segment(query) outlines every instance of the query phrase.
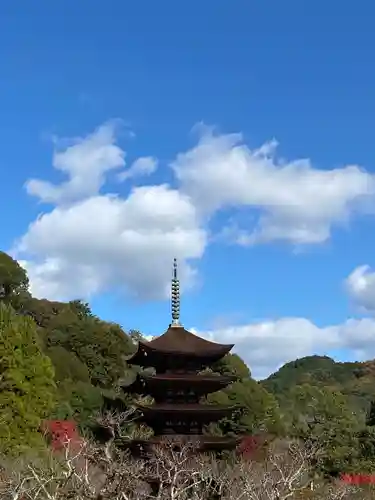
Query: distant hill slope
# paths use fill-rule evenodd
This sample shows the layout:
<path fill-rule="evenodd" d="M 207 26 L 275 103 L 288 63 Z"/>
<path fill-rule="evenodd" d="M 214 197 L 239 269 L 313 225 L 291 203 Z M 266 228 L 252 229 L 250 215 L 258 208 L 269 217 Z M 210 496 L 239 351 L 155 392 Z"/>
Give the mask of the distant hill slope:
<path fill-rule="evenodd" d="M 281 404 L 288 399 L 288 393 L 294 386 L 306 383 L 315 386 L 321 386 L 328 387 L 341 392 L 348 397 L 349 403 L 358 409 L 367 410 L 371 401 L 375 400 L 375 361 L 359 362 L 336 362 L 328 356 L 308 356 L 286 364 L 276 372 L 261 382 L 264 388 L 275 395 Z"/>

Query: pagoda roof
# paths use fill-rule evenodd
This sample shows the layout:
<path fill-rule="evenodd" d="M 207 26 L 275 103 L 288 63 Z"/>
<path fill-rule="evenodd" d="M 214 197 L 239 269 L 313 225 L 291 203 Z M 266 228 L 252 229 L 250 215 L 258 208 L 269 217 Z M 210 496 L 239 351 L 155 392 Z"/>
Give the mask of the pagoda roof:
<path fill-rule="evenodd" d="M 134 364 L 146 355 L 158 354 L 163 355 L 175 355 L 199 358 L 220 358 L 229 353 L 235 344 L 221 344 L 209 341 L 198 336 L 187 330 L 182 326 L 177 326 L 171 325 L 165 333 L 148 342 L 139 340 L 137 352 L 127 361 Z"/>

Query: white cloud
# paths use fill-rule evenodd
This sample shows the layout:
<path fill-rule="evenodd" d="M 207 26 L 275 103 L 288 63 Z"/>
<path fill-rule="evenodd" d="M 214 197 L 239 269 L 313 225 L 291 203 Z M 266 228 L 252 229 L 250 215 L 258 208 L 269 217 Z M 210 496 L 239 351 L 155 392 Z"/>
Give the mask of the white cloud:
<path fill-rule="evenodd" d="M 27 186 L 28 192 L 37 196 L 44 202 L 52 202 L 56 205 L 51 211 L 40 215 L 29 227 L 14 248 L 15 257 L 22 259 L 30 277 L 32 291 L 35 296 L 61 300 L 84 297 L 110 289 L 121 288 L 136 296 L 143 298 L 165 297 L 169 290 L 169 283 L 173 258 L 179 258 L 181 279 L 184 286 L 189 286 L 194 279 L 194 269 L 187 263 L 187 259 L 196 259 L 202 256 L 207 242 L 206 231 L 201 225 L 194 206 L 187 196 L 165 184 L 133 188 L 126 198 L 110 195 L 100 195 L 99 191 L 106 179 L 106 174 L 112 170 L 124 166 L 125 152 L 115 144 L 115 129 L 113 124 L 106 124 L 87 137 L 76 141 L 64 151 L 54 154 L 53 165 L 68 174 L 69 179 L 58 186 L 45 181 L 28 181 Z M 130 167 L 133 174 L 150 173 L 156 166 L 156 160 L 149 158 L 140 158 Z"/>
<path fill-rule="evenodd" d="M 134 161 L 129 169 L 118 174 L 117 178 L 121 182 L 133 178 L 141 176 L 146 176 L 150 175 L 156 171 L 158 164 L 157 159 L 152 157 L 141 157 Z"/>
<path fill-rule="evenodd" d="M 251 227 L 251 223 L 241 231 L 236 231 L 237 243 L 246 244 L 284 240 L 297 244 L 322 243 L 330 237 L 333 224 L 346 222 L 355 210 L 360 209 L 375 193 L 375 177 L 355 166 L 348 166 L 331 170 L 319 170 L 314 168 L 309 160 L 305 159 L 287 162 L 276 159 L 276 142 L 272 141 L 255 150 L 250 150 L 242 141 L 241 134 L 215 135 L 209 130 L 204 133 L 196 147 L 189 151 L 178 155 L 172 166 L 181 184 L 181 190 L 189 195 L 201 212 L 207 215 L 227 207 L 247 207 L 258 211 L 255 226 Z"/>
<path fill-rule="evenodd" d="M 75 260 L 70 260 L 59 257 L 47 257 L 33 261 L 19 261 L 21 265 L 25 268 L 28 274 L 30 282 L 30 291 L 33 296 L 40 298 L 48 298 L 51 300 L 71 300 L 75 298 L 85 298 L 95 294 L 101 290 L 102 284 L 100 275 L 93 270 L 91 266 Z"/>
<path fill-rule="evenodd" d="M 51 212 L 40 216 L 29 228 L 18 244 L 17 253 L 31 255 L 27 265 L 35 295 L 58 299 L 84 296 L 113 287 L 123 287 L 141 298 L 154 298 L 166 295 L 170 278 L 172 259 L 176 256 L 183 260 L 191 258 L 200 258 L 206 245 L 206 232 L 198 226 L 194 208 L 186 197 L 165 185 L 135 188 L 126 199 L 103 196 L 92 197 L 67 207 L 57 207 Z M 183 281 L 187 283 L 193 278 L 193 270 L 183 261 L 181 272 Z"/>
<path fill-rule="evenodd" d="M 140 157 L 124 171 L 126 153 L 116 142 L 116 124 L 111 122 L 101 126 L 88 136 L 70 141 L 64 150 L 60 140 L 52 161 L 54 168 L 67 175 L 67 180 L 59 184 L 33 179 L 26 183 L 27 192 L 54 206 L 39 216 L 15 245 L 14 255 L 26 263 L 35 295 L 49 298 L 68 299 L 83 297 L 116 287 L 122 287 L 141 298 L 166 296 L 172 260 L 175 256 L 181 260 L 181 274 L 186 286 L 195 278 L 191 261 L 202 256 L 207 245 L 211 217 L 225 207 L 256 209 L 257 222 L 252 228 L 250 223 L 236 233 L 238 243 L 253 243 L 284 239 L 296 244 L 324 242 L 330 235 L 333 224 L 344 222 L 375 194 L 375 178 L 354 165 L 333 170 L 315 170 L 307 159 L 286 163 L 276 159 L 275 142 L 269 143 L 254 151 L 242 143 L 240 135 L 214 135 L 210 132 L 203 135 L 195 148 L 177 156 L 172 166 L 178 184 L 174 188 L 166 184 L 132 187 L 126 197 L 100 194 L 109 174 L 120 169 L 118 176 L 129 179 L 154 172 L 158 161 L 152 157 Z M 222 232 L 228 227 L 228 222 L 221 218 Z"/>
<path fill-rule="evenodd" d="M 361 319 L 351 319 L 341 324 L 324 327 L 319 327 L 306 318 L 295 318 L 291 317 L 219 329 L 205 332 L 193 330 L 198 334 L 217 342 L 226 343 L 235 343 L 234 349 L 249 366 L 255 378 L 264 378 L 274 372 L 285 363 L 304 356 L 316 354 L 321 355 L 331 351 L 345 350 L 353 359 L 364 360 L 375 357 L 375 320 L 367 318 Z"/>
<path fill-rule="evenodd" d="M 346 286 L 349 294 L 354 301 L 364 310 L 374 312 L 375 310 L 375 272 L 367 265 L 363 265 L 356 268 L 349 276 L 346 280 Z"/>
<path fill-rule="evenodd" d="M 66 150 L 54 151 L 52 163 L 54 168 L 69 176 L 69 180 L 58 185 L 43 180 L 33 179 L 27 180 L 26 187 L 28 193 L 37 197 L 43 202 L 57 204 L 65 203 L 74 201 L 97 194 L 105 182 L 105 175 L 112 170 L 125 166 L 125 152 L 115 144 L 116 138 L 116 125 L 114 121 L 103 125 L 86 137 L 72 140 Z"/>

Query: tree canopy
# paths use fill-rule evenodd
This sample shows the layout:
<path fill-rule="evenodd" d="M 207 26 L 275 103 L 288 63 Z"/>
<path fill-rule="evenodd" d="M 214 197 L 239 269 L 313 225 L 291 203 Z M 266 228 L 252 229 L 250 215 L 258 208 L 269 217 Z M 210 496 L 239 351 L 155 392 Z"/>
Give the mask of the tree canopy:
<path fill-rule="evenodd" d="M 19 452 L 26 446 L 40 446 L 42 442 L 38 431 L 42 420 L 47 417 L 53 409 L 56 401 L 56 387 L 54 381 L 54 370 L 50 359 L 42 353 L 37 337 L 36 326 L 31 318 L 18 316 L 11 307 L 0 303 L 0 449 L 11 452 Z"/>
<path fill-rule="evenodd" d="M 2 302 L 10 303 L 14 303 L 23 297 L 23 298 L 29 295 L 29 282 L 27 274 L 24 268 L 19 263 L 6 253 L 0 251 L 0 298 Z"/>
<path fill-rule="evenodd" d="M 245 380 L 251 378 L 251 373 L 249 368 L 240 357 L 238 354 L 232 353 L 228 353 L 224 358 L 220 360 L 213 366 L 213 370 L 223 375 L 233 375 L 240 379 Z"/>

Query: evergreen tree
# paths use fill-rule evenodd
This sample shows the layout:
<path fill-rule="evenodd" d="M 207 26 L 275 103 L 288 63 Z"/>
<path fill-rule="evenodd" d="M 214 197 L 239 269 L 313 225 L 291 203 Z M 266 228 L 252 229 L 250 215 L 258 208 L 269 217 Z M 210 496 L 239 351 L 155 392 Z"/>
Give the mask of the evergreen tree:
<path fill-rule="evenodd" d="M 29 281 L 26 272 L 19 263 L 7 254 L 3 252 L 0 252 L 0 300 L 4 303 L 10 303 L 17 309 L 21 307 L 23 301 L 30 296 L 28 289 L 29 285 Z"/>
<path fill-rule="evenodd" d="M 241 357 L 233 353 L 229 353 L 220 360 L 214 364 L 212 368 L 214 372 L 217 372 L 223 375 L 231 375 L 236 377 L 241 380 L 247 380 L 251 378 L 251 373 L 249 368 L 241 358 Z"/>
<path fill-rule="evenodd" d="M 70 300 L 69 305 L 80 319 L 88 318 L 89 317 L 93 318 L 94 316 L 88 303 L 78 299 L 75 300 L 71 301 Z"/>
<path fill-rule="evenodd" d="M 320 448 L 320 460 L 319 465 L 324 472 L 333 475 L 352 471 L 356 465 L 358 457 L 358 432 L 361 427 L 360 418 L 353 412 L 344 395 L 337 391 L 333 391 L 329 388 L 315 387 L 308 384 L 303 384 L 292 389 L 288 395 L 290 434 L 314 444 Z"/>
<path fill-rule="evenodd" d="M 225 433 L 234 433 L 240 435 L 251 435 L 255 433 L 282 433 L 283 430 L 279 410 L 278 404 L 274 396 L 266 391 L 260 384 L 253 379 L 249 378 L 244 380 L 238 380 L 223 390 L 207 395 L 207 402 L 211 404 L 216 404 L 228 406 L 235 406 L 239 409 L 233 413 L 232 417 L 223 419 L 219 424 L 219 428 Z"/>
<path fill-rule="evenodd" d="M 370 427 L 374 427 L 375 425 L 375 401 L 371 401 L 369 410 L 368 410 L 366 418 L 366 425 Z"/>
<path fill-rule="evenodd" d="M 55 405 L 55 396 L 54 371 L 50 359 L 42 353 L 39 344 L 34 321 L 28 317 L 17 315 L 10 306 L 0 304 L 0 453 L 19 453 L 28 447 L 38 448 L 43 445 L 43 440 L 39 430 L 42 419 L 47 418 Z"/>

